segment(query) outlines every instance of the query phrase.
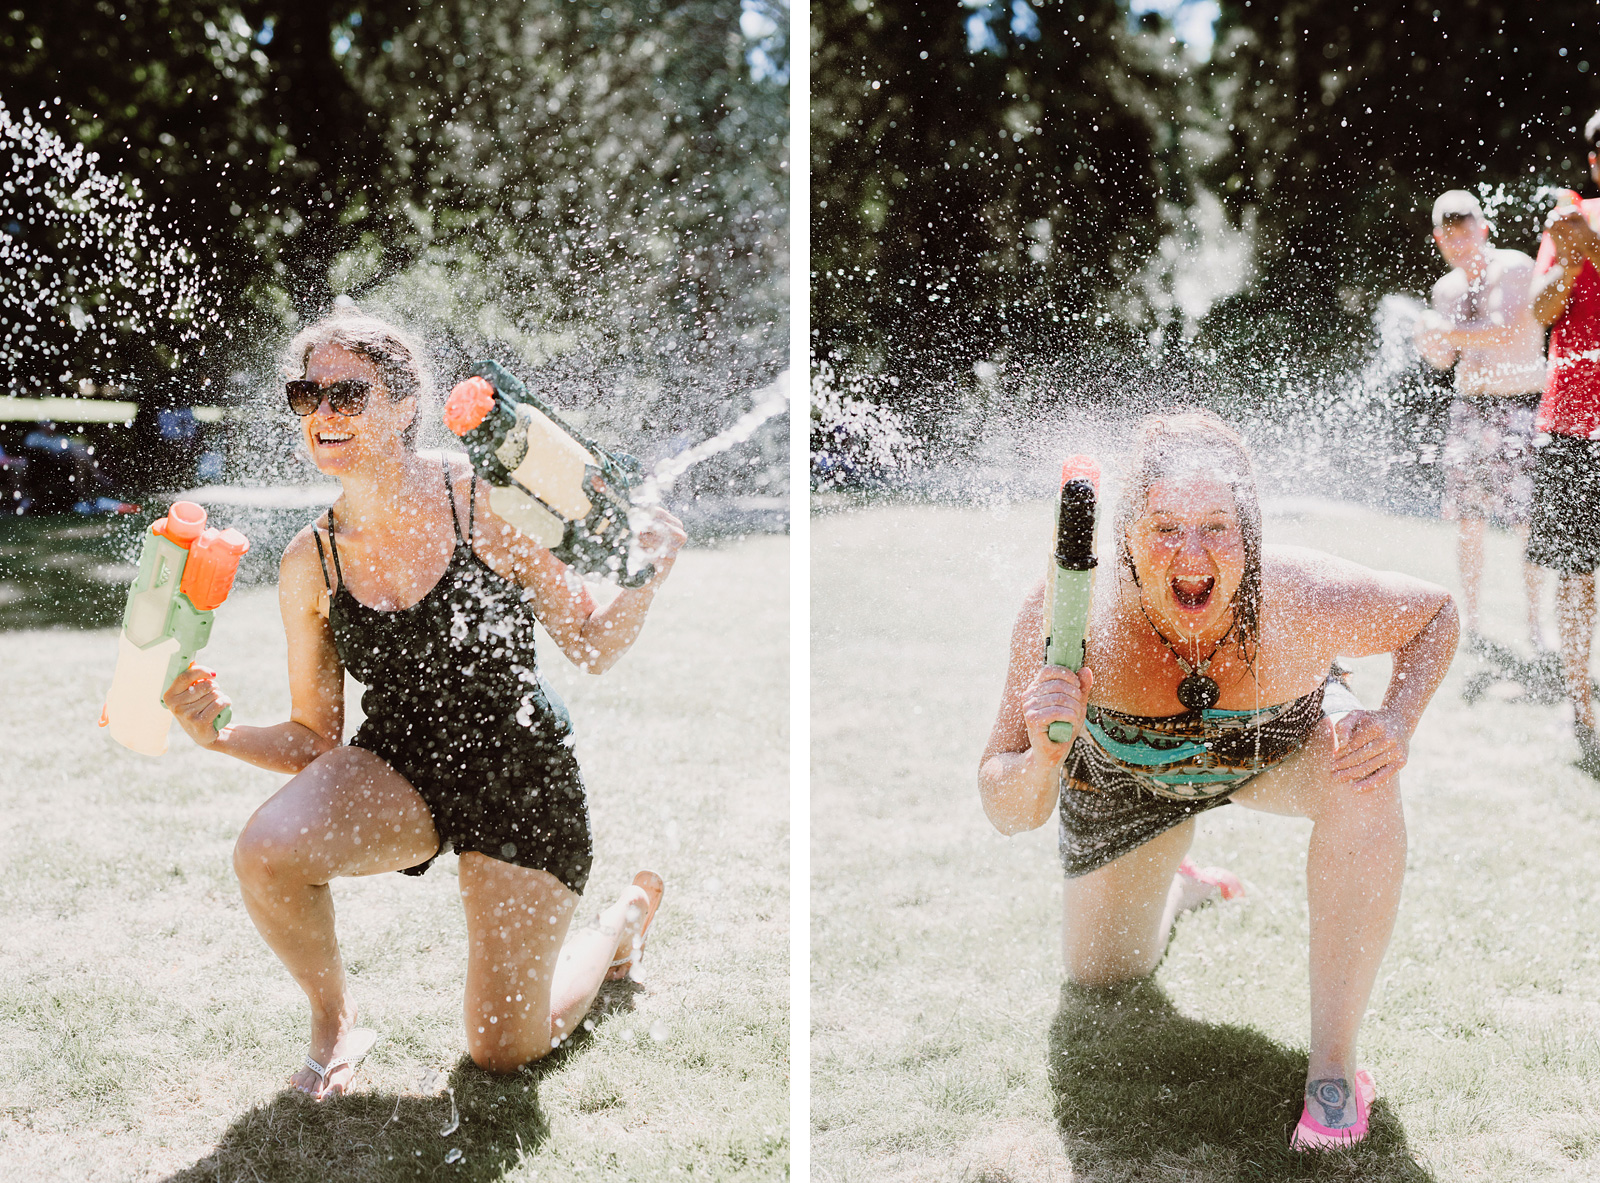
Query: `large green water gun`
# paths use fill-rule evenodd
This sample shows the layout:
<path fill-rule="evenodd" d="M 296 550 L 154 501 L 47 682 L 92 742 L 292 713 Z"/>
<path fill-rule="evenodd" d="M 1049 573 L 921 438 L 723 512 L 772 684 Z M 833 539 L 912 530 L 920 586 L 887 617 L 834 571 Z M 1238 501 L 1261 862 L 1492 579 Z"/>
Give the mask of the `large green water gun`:
<path fill-rule="evenodd" d="M 137 575 L 130 586 L 118 646 L 118 661 L 100 722 L 120 744 L 145 755 L 160 755 L 165 751 L 172 715 L 163 702 L 164 692 L 192 662 L 210 638 L 215 612 L 231 591 L 239 562 L 250 544 L 239 530 L 208 528 L 205 508 L 180 500 L 144 536 Z M 231 710 L 224 708 L 212 725 L 219 731 L 230 720 Z"/>
<path fill-rule="evenodd" d="M 1099 466 L 1090 455 L 1074 455 L 1063 466 L 1051 573 L 1046 663 L 1076 671 L 1083 667 L 1095 566 L 1094 542 Z M 1063 720 L 1050 723 L 1048 737 L 1052 743 L 1069 743 L 1073 737 L 1073 725 Z"/>
<path fill-rule="evenodd" d="M 476 473 L 490 486 L 490 506 L 499 517 L 552 552 L 555 557 L 581 573 L 605 575 L 627 588 L 639 587 L 655 574 L 651 564 L 629 571 L 629 552 L 635 536 L 629 513 L 637 511 L 629 492 L 642 481 L 642 468 L 633 456 L 606 450 L 568 424 L 551 405 L 495 361 L 485 359 L 474 367 L 473 376 L 454 387 L 444 409 L 445 425 L 463 440 Z"/>

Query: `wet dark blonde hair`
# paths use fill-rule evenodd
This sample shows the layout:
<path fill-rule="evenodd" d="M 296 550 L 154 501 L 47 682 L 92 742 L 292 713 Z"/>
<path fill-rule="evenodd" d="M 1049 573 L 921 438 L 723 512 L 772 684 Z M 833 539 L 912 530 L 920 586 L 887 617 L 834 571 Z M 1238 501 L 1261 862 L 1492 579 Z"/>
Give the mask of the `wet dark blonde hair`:
<path fill-rule="evenodd" d="M 364 313 L 349 300 L 342 300 L 331 314 L 301 330 L 289 343 L 284 366 L 286 377 L 303 379 L 310 354 L 317 348 L 327 345 L 337 346 L 368 360 L 377 368 L 392 401 L 399 402 L 414 397 L 418 399 L 417 411 L 401 436 L 407 448 L 414 448 L 426 405 L 433 392 L 431 368 L 418 342 L 406 332 L 377 318 Z"/>
<path fill-rule="evenodd" d="M 1112 520 L 1118 556 L 1137 586 L 1139 579 L 1126 538 L 1135 519 L 1146 510 L 1149 489 L 1161 480 L 1192 475 L 1216 476 L 1230 486 L 1241 528 L 1245 561 L 1242 579 L 1231 600 L 1235 634 L 1247 660 L 1253 661 L 1259 635 L 1262 558 L 1262 530 L 1260 506 L 1251 457 L 1242 437 L 1220 417 L 1204 410 L 1151 415 L 1140 423 L 1124 487 Z"/>

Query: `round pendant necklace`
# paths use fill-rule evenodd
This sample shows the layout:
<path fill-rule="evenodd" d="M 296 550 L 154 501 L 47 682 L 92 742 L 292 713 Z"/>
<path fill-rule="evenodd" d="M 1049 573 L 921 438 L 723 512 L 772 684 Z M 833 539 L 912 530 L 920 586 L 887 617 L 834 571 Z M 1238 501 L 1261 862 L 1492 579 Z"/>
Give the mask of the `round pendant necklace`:
<path fill-rule="evenodd" d="M 1235 619 L 1205 659 L 1192 663 L 1184 658 L 1149 617 L 1141 595 L 1140 600 L 1141 610 L 1152 630 L 1172 654 L 1185 675 L 1177 687 L 1176 695 L 1180 704 L 1190 711 L 1197 712 L 1212 708 L 1221 697 L 1218 682 L 1208 674 L 1210 665 L 1231 634 L 1236 623 Z"/>

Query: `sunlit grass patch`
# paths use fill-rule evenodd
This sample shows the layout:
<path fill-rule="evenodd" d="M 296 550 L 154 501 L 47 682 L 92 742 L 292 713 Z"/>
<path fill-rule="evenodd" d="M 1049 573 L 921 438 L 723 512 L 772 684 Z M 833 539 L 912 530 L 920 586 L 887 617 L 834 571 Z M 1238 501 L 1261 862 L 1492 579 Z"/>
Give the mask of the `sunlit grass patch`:
<path fill-rule="evenodd" d="M 992 830 L 977 801 L 977 762 L 999 699 L 1011 622 L 1026 586 L 1044 574 L 1051 508 L 1040 503 L 996 511 L 932 506 L 882 506 L 817 518 L 813 527 L 813 1160 L 817 1179 L 1011 1183 L 1039 1180 L 1590 1179 L 1600 1175 L 1600 1141 L 1584 1136 L 1600 1054 L 1589 1002 L 1600 990 L 1600 883 L 1591 870 L 1600 839 L 1600 786 L 1570 766 L 1576 753 L 1564 708 L 1515 702 L 1515 687 L 1497 686 L 1471 707 L 1460 698 L 1471 660 L 1460 656 L 1415 736 L 1404 786 L 1410 842 L 1401 914 L 1362 1033 L 1361 1056 L 1380 1089 L 1370 1141 L 1343 1154 L 1301 1157 L 1286 1148 L 1300 1110 L 1308 1021 L 1304 857 L 1311 824 L 1225 806 L 1200 820 L 1195 858 L 1228 865 L 1246 881 L 1246 900 L 1186 915 L 1153 981 L 1099 998 L 1062 989 L 1059 946 L 1060 876 L 1053 825 L 1008 840 Z M 1296 517 L 1268 517 L 1267 541 L 1306 544 L 1455 586 L 1453 525 L 1343 508 L 1325 514 L 1305 505 Z M 1492 531 L 1482 617 L 1495 640 L 1525 648 L 1514 539 Z M 1378 702 L 1389 663 L 1361 661 L 1354 681 L 1364 702 Z"/>
<path fill-rule="evenodd" d="M 284 1088 L 305 1053 L 306 1003 L 245 916 L 231 868 L 231 844 L 247 817 L 284 779 L 195 749 L 175 730 L 168 754 L 152 761 L 118 749 L 94 726 L 116 652 L 109 628 L 0 632 L 11 703 L 0 724 L 7 761 L 0 777 L 0 915 L 0 1058 L 0 1179 L 36 1178 L 35 1165 L 72 1180 L 630 1180 L 673 1174 L 714 1180 L 781 1179 L 788 1161 L 787 538 L 764 537 L 689 550 L 660 594 L 637 648 L 601 679 L 566 668 L 553 644 L 540 647 L 547 675 L 572 707 L 598 851 L 583 915 L 597 910 L 644 865 L 662 872 L 667 892 L 635 982 L 606 985 L 589 1030 L 535 1069 L 508 1078 L 486 1075 L 465 1059 L 461 1012 L 466 943 L 452 855 L 419 879 L 390 874 L 335 883 L 342 945 L 364 1022 L 382 1033 L 352 1096 L 320 1107 Z M 220 670 L 240 721 L 272 721 L 288 714 L 283 645 L 274 588 L 247 587 L 222 607 L 205 661 Z"/>

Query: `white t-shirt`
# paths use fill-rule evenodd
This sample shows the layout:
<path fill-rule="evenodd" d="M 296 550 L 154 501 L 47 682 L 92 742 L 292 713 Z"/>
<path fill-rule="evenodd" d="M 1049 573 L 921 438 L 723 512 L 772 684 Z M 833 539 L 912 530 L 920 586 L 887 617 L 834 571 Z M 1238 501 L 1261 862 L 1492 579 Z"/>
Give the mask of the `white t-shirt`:
<path fill-rule="evenodd" d="M 1546 382 L 1546 369 L 1544 327 L 1533 317 L 1530 293 L 1534 261 L 1522 252 L 1509 249 L 1491 249 L 1489 265 L 1481 287 L 1473 290 L 1463 269 L 1454 269 L 1435 283 L 1431 295 L 1430 306 L 1458 330 L 1503 326 L 1513 330 L 1510 344 L 1471 346 L 1458 350 L 1445 344 L 1419 340 L 1419 349 L 1428 362 L 1441 370 L 1456 362 L 1455 388 L 1462 396 L 1529 394 L 1542 393 Z"/>

